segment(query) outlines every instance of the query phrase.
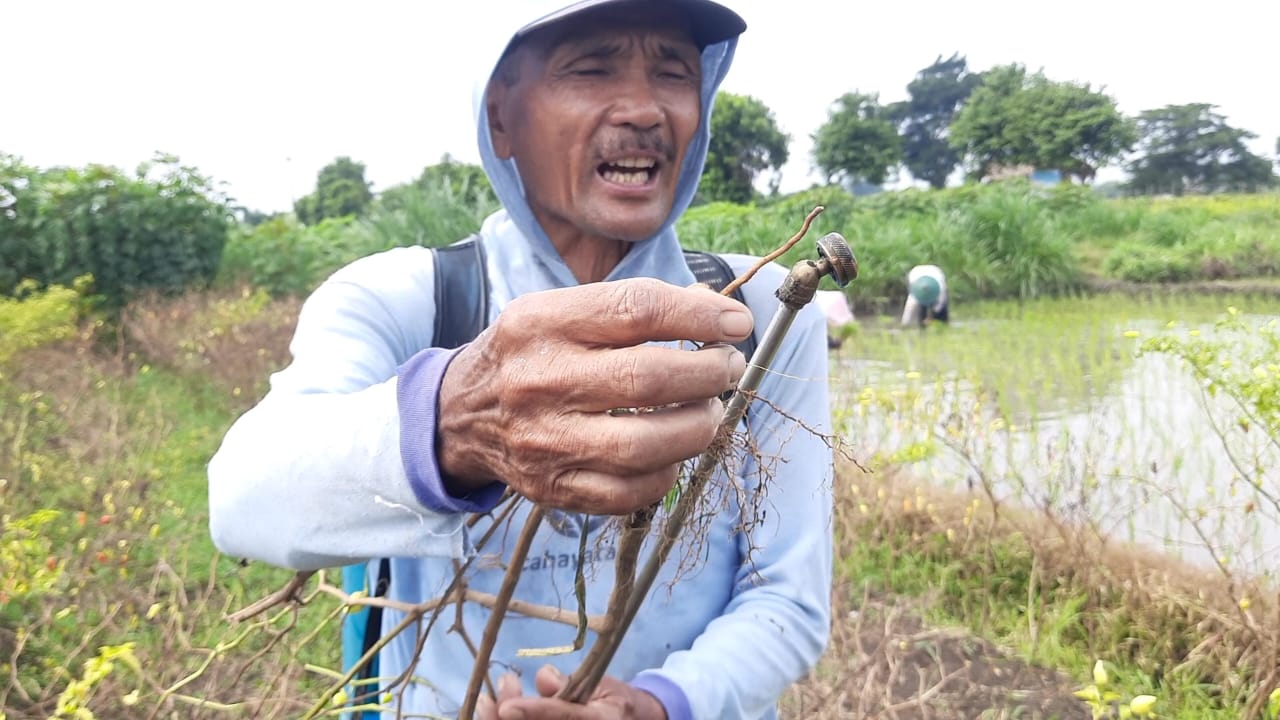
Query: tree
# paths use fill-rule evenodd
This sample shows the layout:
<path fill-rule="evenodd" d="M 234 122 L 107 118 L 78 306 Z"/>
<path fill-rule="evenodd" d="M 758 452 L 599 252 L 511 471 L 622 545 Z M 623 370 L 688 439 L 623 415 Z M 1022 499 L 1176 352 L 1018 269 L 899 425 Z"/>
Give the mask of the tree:
<path fill-rule="evenodd" d="M 1229 191 L 1254 191 L 1274 183 L 1275 177 L 1270 160 L 1249 151 L 1244 142 L 1258 136 L 1229 126 L 1223 116 L 1213 112 L 1214 105 L 1201 103 L 1179 104 L 1142 112 L 1137 119 L 1140 136 L 1139 155 L 1129 166 L 1131 191 L 1140 194 L 1167 193 L 1174 194 Z"/>
<path fill-rule="evenodd" d="M 401 209 L 410 202 L 409 194 L 426 192 L 433 195 L 444 195 L 466 206 L 497 206 L 498 202 L 491 184 L 482 166 L 460 162 L 446 152 L 437 164 L 426 166 L 418 177 L 410 183 L 391 187 L 378 195 L 378 203 L 383 210 Z"/>
<path fill-rule="evenodd" d="M 1000 166 L 1025 165 L 1046 169 L 1056 169 L 1085 181 L 1092 180 L 1098 168 L 1119 157 L 1132 146 L 1136 138 L 1134 123 L 1119 112 L 1113 99 L 1085 84 L 1051 81 L 1040 72 L 1029 76 L 1021 65 L 1013 64 L 990 69 L 962 107 L 951 127 L 949 144 L 967 155 L 978 177 L 985 177 Z"/>
<path fill-rule="evenodd" d="M 82 168 L 56 167 L 43 170 L 24 164 L 20 158 L 0 154 L 0 294 L 10 294 L 26 279 L 41 285 L 73 285 L 77 276 L 92 274 L 93 290 L 111 310 L 119 308 L 138 292 L 153 290 L 172 292 L 208 285 L 216 275 L 233 218 L 230 204 L 214 182 L 172 155 L 158 154 L 129 173 L 112 166 L 91 164 Z"/>
<path fill-rule="evenodd" d="M 777 172 L 787 160 L 790 137 L 779 129 L 771 110 L 761 101 L 753 97 L 721 92 L 716 98 L 710 122 L 711 134 L 707 157 L 699 187 L 699 198 L 709 201 L 749 202 L 755 194 L 753 181 L 760 173 L 771 169 Z M 776 176 L 772 186 L 776 189 L 777 181 Z"/>
<path fill-rule="evenodd" d="M 888 114 L 898 129 L 902 140 L 903 162 L 914 177 L 929 183 L 933 188 L 943 188 L 948 178 L 960 162 L 960 154 L 946 141 L 948 129 L 961 106 L 982 80 L 982 74 L 968 72 L 966 59 L 957 53 L 945 60 L 939 55 L 933 64 L 919 71 L 906 88 L 910 99 L 888 106 Z"/>
<path fill-rule="evenodd" d="M 851 92 L 837 99 L 830 110 L 827 122 L 822 125 L 814 136 L 813 158 L 829 182 L 837 179 L 847 182 L 883 183 L 889 172 L 901 159 L 901 145 L 897 132 L 886 111 L 879 103 L 878 95 Z"/>
<path fill-rule="evenodd" d="M 300 221 L 309 225 L 315 224 L 326 218 L 338 218 L 350 215 L 359 216 L 367 208 L 373 197 L 369 184 L 364 178 L 365 166 L 344 156 L 324 167 L 318 174 L 316 191 L 294 202 L 295 213 Z"/>

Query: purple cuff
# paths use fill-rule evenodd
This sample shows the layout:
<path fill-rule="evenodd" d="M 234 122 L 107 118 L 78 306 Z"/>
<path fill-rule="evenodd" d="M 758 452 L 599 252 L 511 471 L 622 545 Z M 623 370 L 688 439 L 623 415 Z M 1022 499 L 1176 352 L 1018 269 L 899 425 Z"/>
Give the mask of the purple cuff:
<path fill-rule="evenodd" d="M 431 510 L 442 513 L 462 513 L 487 512 L 496 506 L 504 491 L 502 483 L 495 483 L 462 497 L 451 496 L 445 489 L 436 454 L 436 437 L 439 394 L 446 368 L 461 348 L 452 350 L 429 348 L 418 353 L 398 368 L 397 400 L 400 422 L 400 449 L 402 461 L 411 487 L 419 502 Z"/>
<path fill-rule="evenodd" d="M 692 720 L 692 711 L 686 695 L 680 687 L 667 677 L 658 673 L 646 672 L 636 676 L 630 683 L 632 687 L 647 692 L 655 697 L 664 708 L 668 720 Z"/>

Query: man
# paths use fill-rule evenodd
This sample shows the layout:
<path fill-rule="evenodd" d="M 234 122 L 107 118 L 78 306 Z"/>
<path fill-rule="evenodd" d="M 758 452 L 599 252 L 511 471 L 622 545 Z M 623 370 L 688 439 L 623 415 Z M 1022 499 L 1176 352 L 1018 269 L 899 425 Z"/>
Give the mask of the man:
<path fill-rule="evenodd" d="M 607 517 L 650 506 L 671 490 L 680 467 L 710 445 L 723 408 L 718 396 L 741 378 L 746 360 L 729 345 L 748 337 L 755 319 L 771 317 L 785 269 L 771 264 L 743 288 L 746 305 L 696 287 L 672 227 L 694 196 L 707 151 L 711 106 L 745 25 L 734 12 L 706 0 L 594 0 L 524 17 L 476 97 L 477 136 L 483 162 L 503 207 L 481 225 L 490 289 L 490 326 L 472 342 L 452 351 L 430 347 L 436 308 L 430 251 L 403 247 L 363 259 L 337 272 L 305 302 L 291 346 L 293 363 L 272 377 L 270 393 L 232 426 L 209 468 L 212 535 L 221 551 L 296 569 L 319 569 L 391 557 L 390 599 L 413 604 L 440 596 L 492 517 L 467 527 L 467 518 L 492 509 L 506 487 L 551 510 L 531 549 L 514 597 L 576 612 L 575 573 L 583 533 L 588 533 L 586 610 L 601 614 L 613 583 L 615 544 Z M 770 718 L 782 691 L 817 663 L 829 632 L 831 460 L 824 319 L 813 305 L 801 310 L 742 426 L 755 446 L 716 479 L 722 505 L 702 522 L 702 543 L 676 548 L 591 701 L 578 707 L 553 698 L 586 650 L 537 659 L 518 651 L 570 644 L 575 628 L 511 613 L 501 626 L 490 669 L 500 679 L 497 699 L 483 699 L 480 718 Z M 414 633 L 397 635 L 379 655 L 379 676 L 390 679 L 411 668 L 413 677 L 391 703 L 408 716 L 453 716 L 462 703 L 473 657 L 466 640 L 478 642 L 490 612 L 469 602 L 459 617 L 465 634 L 437 625 L 416 657 Z M 473 564 L 467 587 L 495 594 L 528 507 L 526 502 Z M 670 406 L 659 412 L 616 415 L 610 408 Z M 404 615 L 389 608 L 381 624 L 387 633 Z M 726 256 L 739 274 L 753 258 Z"/>
<path fill-rule="evenodd" d="M 948 296 L 945 275 L 937 265 L 917 265 L 910 270 L 907 277 L 908 295 L 904 308 L 901 322 L 903 326 L 917 325 L 923 328 L 931 321 L 948 322 Z"/>

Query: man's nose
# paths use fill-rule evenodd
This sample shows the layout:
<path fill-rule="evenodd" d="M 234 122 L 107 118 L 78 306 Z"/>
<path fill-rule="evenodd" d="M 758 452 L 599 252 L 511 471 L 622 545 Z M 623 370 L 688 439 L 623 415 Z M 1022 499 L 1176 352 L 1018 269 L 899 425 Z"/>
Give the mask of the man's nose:
<path fill-rule="evenodd" d="M 644 130 L 655 128 L 662 124 L 664 113 L 659 99 L 649 78 L 645 77 L 631 77 L 625 83 L 621 83 L 610 114 L 610 121 L 616 125 L 627 125 Z"/>

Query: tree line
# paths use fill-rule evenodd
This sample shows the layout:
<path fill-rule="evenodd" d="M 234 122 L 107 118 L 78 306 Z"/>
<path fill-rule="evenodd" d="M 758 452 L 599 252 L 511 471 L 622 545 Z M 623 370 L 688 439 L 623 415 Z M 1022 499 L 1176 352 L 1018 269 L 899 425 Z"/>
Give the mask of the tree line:
<path fill-rule="evenodd" d="M 860 186 L 878 186 L 905 173 L 912 179 L 940 189 L 958 177 L 970 182 L 1046 169 L 1087 184 L 1101 167 L 1122 162 L 1130 177 L 1122 190 L 1130 194 L 1190 194 L 1258 191 L 1278 184 L 1272 159 L 1254 154 L 1245 144 L 1257 135 L 1233 126 L 1209 103 L 1170 105 L 1127 116 L 1118 110 L 1114 98 L 1086 83 L 1056 81 L 1014 62 L 977 73 L 969 69 L 966 58 L 957 53 L 922 68 L 906 86 L 907 99 L 883 105 L 876 94 L 851 90 L 832 101 L 826 121 L 813 133 L 812 160 L 827 182 L 855 190 Z M 711 117 L 712 137 L 697 200 L 747 203 L 761 195 L 777 194 L 781 167 L 789 160 L 791 136 L 780 129 L 770 108 L 756 97 L 720 92 Z M 361 164 L 343 156 L 320 171 L 316 191 L 295 201 L 295 216 L 308 225 L 326 218 L 361 214 L 375 200 Z M 489 191 L 481 168 L 458 162 L 446 155 L 438 165 L 428 167 L 417 180 L 382 193 L 392 196 L 410 186 L 445 182 L 472 195 Z"/>
<path fill-rule="evenodd" d="M 1123 160 L 1130 178 L 1125 189 L 1132 194 L 1173 194 L 1257 191 L 1277 184 L 1272 160 L 1252 153 L 1245 144 L 1257 135 L 1231 126 L 1209 103 L 1176 104 L 1143 111 L 1133 118 L 1120 113 L 1113 98 L 1086 83 L 1056 81 L 1016 63 L 995 67 L 985 72 L 971 72 L 964 57 L 956 53 L 919 71 L 907 86 L 907 100 L 881 105 L 877 94 L 849 92 L 834 100 L 825 123 L 813 134 L 813 161 L 830 183 L 879 185 L 901 170 L 935 188 L 943 188 L 958 171 L 971 182 L 1029 169 L 1058 171 L 1064 177 L 1090 183 L 1101 167 Z M 750 147 L 764 148 L 774 158 L 780 145 L 771 133 L 753 137 L 712 138 L 712 143 L 733 143 L 736 155 L 751 157 Z M 746 100 L 757 120 L 735 126 L 776 128 L 769 109 L 757 99 Z M 721 188 L 713 184 L 706 193 L 725 199 L 742 193 L 743 187 Z M 779 170 L 781 162 L 764 168 Z"/>

